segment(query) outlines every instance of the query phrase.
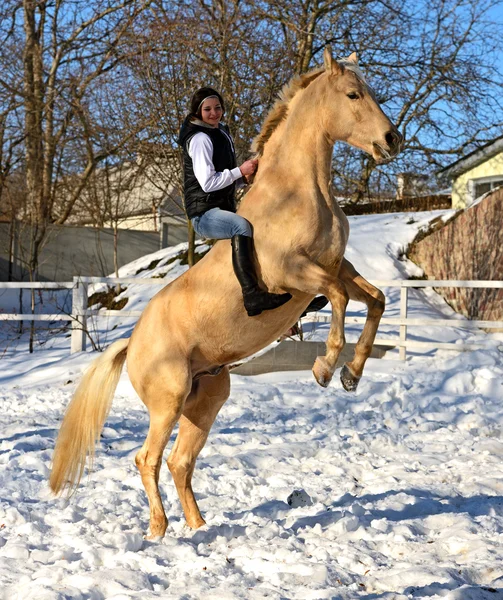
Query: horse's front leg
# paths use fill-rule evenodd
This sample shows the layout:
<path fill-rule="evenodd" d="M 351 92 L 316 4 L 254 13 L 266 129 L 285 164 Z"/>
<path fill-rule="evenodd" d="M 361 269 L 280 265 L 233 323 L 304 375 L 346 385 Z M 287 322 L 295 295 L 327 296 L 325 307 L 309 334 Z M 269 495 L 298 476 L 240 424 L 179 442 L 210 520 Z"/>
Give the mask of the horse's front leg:
<path fill-rule="evenodd" d="M 331 380 L 336 367 L 338 358 L 345 344 L 344 325 L 346 308 L 349 298 L 346 288 L 339 278 L 305 258 L 300 260 L 289 272 L 287 278 L 288 284 L 284 287 L 288 289 L 292 288 L 312 295 L 323 294 L 328 298 L 332 306 L 332 317 L 330 329 L 326 345 L 326 355 L 317 357 L 313 367 L 313 373 L 318 383 L 323 387 L 327 387 Z"/>
<path fill-rule="evenodd" d="M 349 391 L 354 391 L 359 383 L 366 361 L 370 355 L 376 335 L 380 320 L 385 308 L 385 298 L 382 292 L 363 278 L 348 260 L 343 259 L 339 273 L 339 277 L 344 284 L 351 300 L 355 300 L 366 304 L 368 309 L 366 322 L 356 345 L 354 357 L 350 363 L 346 363 L 341 372 L 341 381 L 345 389 Z"/>

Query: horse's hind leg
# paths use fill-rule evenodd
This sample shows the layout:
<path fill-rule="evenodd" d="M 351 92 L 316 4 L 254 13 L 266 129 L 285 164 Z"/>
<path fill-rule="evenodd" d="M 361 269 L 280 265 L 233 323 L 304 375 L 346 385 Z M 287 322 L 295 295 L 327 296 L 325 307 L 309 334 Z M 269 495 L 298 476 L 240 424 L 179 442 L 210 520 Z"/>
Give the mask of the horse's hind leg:
<path fill-rule="evenodd" d="M 363 278 L 355 269 L 350 262 L 344 259 L 339 272 L 339 276 L 346 288 L 350 299 L 365 303 L 368 310 L 366 322 L 356 345 L 353 361 L 345 364 L 341 372 L 341 381 L 345 389 L 349 391 L 355 391 L 364 368 L 365 363 L 371 353 L 377 331 L 385 306 L 385 298 L 382 292 Z"/>
<path fill-rule="evenodd" d="M 136 388 L 150 413 L 150 424 L 147 437 L 142 447 L 135 457 L 135 461 L 140 473 L 148 498 L 150 509 L 150 534 L 146 539 L 152 539 L 164 536 L 168 524 L 158 487 L 160 470 L 162 462 L 162 455 L 173 429 L 181 414 L 185 401 L 190 389 L 191 381 L 187 365 L 180 365 L 176 367 L 172 365 L 169 371 L 159 374 L 148 386 Z"/>
<path fill-rule="evenodd" d="M 213 423 L 220 409 L 228 398 L 230 391 L 230 379 L 228 370 L 226 367 L 218 376 L 205 376 L 196 381 L 186 403 L 180 420 L 179 431 L 176 441 L 168 460 L 168 466 L 172 474 L 184 512 L 187 524 L 192 528 L 196 529 L 205 524 L 196 502 L 191 483 L 197 457 L 204 446 Z"/>

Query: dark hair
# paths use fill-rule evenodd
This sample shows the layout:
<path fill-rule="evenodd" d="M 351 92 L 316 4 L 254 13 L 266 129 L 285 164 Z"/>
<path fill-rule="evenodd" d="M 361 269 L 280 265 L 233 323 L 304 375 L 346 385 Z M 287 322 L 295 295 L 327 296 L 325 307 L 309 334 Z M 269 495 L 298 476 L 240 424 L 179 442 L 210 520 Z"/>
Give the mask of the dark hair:
<path fill-rule="evenodd" d="M 191 111 L 190 116 L 200 119 L 202 118 L 201 105 L 204 100 L 210 96 L 215 96 L 218 98 L 222 108 L 223 113 L 225 113 L 225 107 L 222 96 L 214 89 L 210 87 L 204 87 L 197 90 L 194 94 L 192 98 L 190 107 Z"/>

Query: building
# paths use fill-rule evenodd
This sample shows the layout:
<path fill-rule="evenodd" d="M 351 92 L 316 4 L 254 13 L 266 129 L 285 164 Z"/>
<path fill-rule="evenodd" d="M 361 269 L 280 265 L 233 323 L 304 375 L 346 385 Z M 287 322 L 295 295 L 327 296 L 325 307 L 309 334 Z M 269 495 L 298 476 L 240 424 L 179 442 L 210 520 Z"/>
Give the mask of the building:
<path fill-rule="evenodd" d="M 67 224 L 91 227 L 150 232 L 155 232 L 159 234 L 160 247 L 172 246 L 187 240 L 187 219 L 180 194 L 176 170 L 178 166 L 175 155 L 156 161 L 144 161 L 141 157 L 136 161 L 118 163 L 97 169 L 84 190 Z"/>
<path fill-rule="evenodd" d="M 38 276 L 41 281 L 71 281 L 73 276 L 105 276 L 113 272 L 116 264 L 121 266 L 164 247 L 176 245 L 188 240 L 188 225 L 179 191 L 177 163 L 173 161 L 140 161 L 118 162 L 100 167 L 90 178 L 65 226 L 49 225 L 40 256 Z M 34 231 L 29 222 L 20 216 L 16 219 L 0 214 L 0 281 L 27 279 L 29 260 Z M 69 178 L 61 183 L 58 191 L 60 197 L 67 198 L 77 184 L 74 179 Z"/>
<path fill-rule="evenodd" d="M 428 185 L 429 181 L 429 175 L 409 172 L 397 173 L 397 185 L 396 200 L 402 200 L 409 197 L 414 197 L 428 195 L 430 192 Z"/>
<path fill-rule="evenodd" d="M 469 207 L 479 197 L 503 184 L 503 135 L 479 148 L 439 171 L 436 175 L 442 179 L 446 179 L 452 181 L 452 207 L 458 209 Z"/>

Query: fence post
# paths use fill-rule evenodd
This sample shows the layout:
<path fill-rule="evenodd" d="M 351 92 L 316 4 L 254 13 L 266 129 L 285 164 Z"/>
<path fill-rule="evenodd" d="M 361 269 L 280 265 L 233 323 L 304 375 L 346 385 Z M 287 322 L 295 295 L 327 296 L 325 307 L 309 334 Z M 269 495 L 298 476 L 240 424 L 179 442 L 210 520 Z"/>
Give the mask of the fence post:
<path fill-rule="evenodd" d="M 404 321 L 407 317 L 408 287 L 401 285 L 400 292 L 400 318 Z M 405 344 L 407 336 L 407 325 L 401 323 L 400 328 L 399 340 L 401 344 L 399 348 L 399 359 L 405 361 L 406 359 L 406 349 Z"/>
<path fill-rule="evenodd" d="M 83 281 L 78 277 L 73 277 L 74 286 L 72 296 L 72 315 L 71 354 L 84 351 L 86 347 L 87 318 L 86 313 L 88 305 L 88 283 Z"/>

